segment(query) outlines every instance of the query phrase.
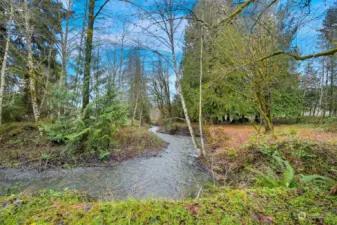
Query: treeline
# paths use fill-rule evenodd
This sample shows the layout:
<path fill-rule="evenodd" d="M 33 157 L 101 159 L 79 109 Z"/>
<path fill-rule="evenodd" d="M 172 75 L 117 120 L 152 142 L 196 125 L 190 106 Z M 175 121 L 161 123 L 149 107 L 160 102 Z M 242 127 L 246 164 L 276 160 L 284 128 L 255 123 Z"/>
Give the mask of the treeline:
<path fill-rule="evenodd" d="M 6 123 L 20 121 L 37 121 L 71 117 L 83 113 L 89 104 L 107 95 L 114 96 L 116 92 L 118 100 L 123 102 L 126 115 L 133 119 L 149 122 L 149 113 L 151 106 L 147 89 L 147 85 L 153 72 L 157 70 L 159 57 L 152 58 L 153 66 L 146 65 L 145 60 L 147 56 L 143 49 L 132 43 L 126 43 L 127 32 L 126 23 L 122 20 L 122 33 L 113 44 L 90 36 L 97 28 L 90 24 L 99 19 L 99 8 L 103 7 L 103 3 L 92 1 L 93 9 L 87 0 L 77 4 L 83 6 L 75 8 L 73 0 L 63 1 L 44 0 L 40 1 L 15 1 L 7 0 L 0 3 L 0 22 L 1 26 L 0 39 L 1 78 L 0 99 L 0 123 Z M 94 10 L 96 14 L 93 19 L 90 10 Z M 90 107 L 97 108 L 97 105 Z"/>
<path fill-rule="evenodd" d="M 199 129 L 201 134 L 204 121 L 217 123 L 234 119 L 263 121 L 267 132 L 273 130 L 273 118 L 299 118 L 306 116 L 335 117 L 337 105 L 336 74 L 336 5 L 332 5 L 325 15 L 318 42 L 314 44 L 318 54 L 301 54 L 294 44 L 296 35 L 310 14 L 310 2 L 250 1 L 243 2 L 214 0 L 200 0 L 192 7 L 188 0 L 173 0 L 163 1 L 153 0 L 152 4 L 143 4 L 136 1 L 105 1 L 91 0 L 78 2 L 54 0 L 25 0 L 19 1 L 5 0 L 0 2 L 0 58 L 1 62 L 0 109 L 1 123 L 20 121 L 50 122 L 55 128 L 43 128 L 46 132 L 61 140 L 86 137 L 91 133 L 98 137 L 111 137 L 110 131 L 102 128 L 104 123 L 109 123 L 114 131 L 129 119 L 132 126 L 137 119 L 142 124 L 150 121 L 151 108 L 158 108 L 162 120 L 177 118 L 185 120 L 192 136 L 194 145 L 198 148 L 191 122 L 199 122 Z M 107 16 L 106 10 L 113 8 L 110 4 L 119 4 L 130 7 L 129 14 L 121 16 Z M 179 37 L 186 22 L 188 22 L 182 52 Z M 116 28 L 111 30 L 108 25 L 113 24 Z"/>
<path fill-rule="evenodd" d="M 336 116 L 337 102 L 337 86 L 336 82 L 337 72 L 336 55 L 332 54 L 316 58 L 308 57 L 309 61 L 303 61 L 298 52 L 293 50 L 293 41 L 298 31 L 302 26 L 297 18 L 290 13 L 295 7 L 298 9 L 305 6 L 276 4 L 266 8 L 266 2 L 259 2 L 245 8 L 243 12 L 225 25 L 221 27 L 216 27 L 219 21 L 230 14 L 236 6 L 229 2 L 225 5 L 220 1 L 214 1 L 200 0 L 193 10 L 194 17 L 199 19 L 189 21 L 185 37 L 183 68 L 183 89 L 191 117 L 195 121 L 199 120 L 200 107 L 199 102 L 202 94 L 202 119 L 214 123 L 225 122 L 229 120 L 251 121 L 260 120 L 264 121 L 266 131 L 273 129 L 272 119 L 281 118 L 299 118 L 303 116 Z M 337 21 L 337 6 L 335 5 L 326 12 L 318 42 L 312 44 L 317 46 L 317 51 L 322 52 L 336 48 L 337 35 L 334 26 Z M 280 54 L 281 51 L 288 54 Z"/>
<path fill-rule="evenodd" d="M 120 127 L 127 126 L 142 126 L 146 123 L 150 123 L 150 113 L 152 106 L 151 96 L 162 89 L 164 84 L 167 93 L 165 102 L 170 101 L 170 96 L 168 72 L 159 54 L 149 54 L 146 48 L 132 39 L 128 27 L 135 18 L 122 19 L 115 22 L 118 26 L 117 31 L 121 33 L 113 41 L 102 38 L 101 28 L 96 22 L 101 21 L 106 22 L 110 19 L 101 17 L 104 8 L 108 2 L 94 1 L 75 2 L 71 0 L 63 1 L 46 0 L 40 1 L 30 0 L 18 1 L 6 0 L 0 2 L 0 58 L 1 62 L 0 115 L 0 124 L 8 124 L 14 122 L 35 122 L 39 127 L 41 135 L 56 143 L 63 144 L 69 144 L 75 153 L 80 151 L 99 152 L 113 148 L 116 143 L 115 135 Z M 149 88 L 149 83 L 153 83 L 153 88 Z"/>

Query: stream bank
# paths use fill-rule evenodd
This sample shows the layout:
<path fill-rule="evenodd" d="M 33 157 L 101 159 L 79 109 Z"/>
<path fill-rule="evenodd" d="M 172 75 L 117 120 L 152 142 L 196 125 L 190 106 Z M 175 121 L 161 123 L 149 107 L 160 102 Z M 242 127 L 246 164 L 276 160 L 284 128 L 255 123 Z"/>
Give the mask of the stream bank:
<path fill-rule="evenodd" d="M 149 157 L 156 156 L 166 148 L 168 144 L 163 140 L 145 127 L 133 127 L 127 126 L 120 128 L 114 136 L 114 143 L 105 149 L 92 149 L 84 150 L 79 148 L 81 144 L 65 143 L 61 143 L 51 139 L 44 133 L 41 134 L 39 125 L 35 123 L 13 123 L 0 126 L 0 168 L 35 169 L 40 172 L 51 169 L 66 169 L 80 167 L 105 167 L 112 166 L 126 160 L 134 159 L 138 157 Z"/>
<path fill-rule="evenodd" d="M 212 177 L 200 166 L 190 138 L 181 136 L 174 136 L 166 134 L 156 133 L 157 127 L 151 128 L 151 130 L 162 139 L 169 144 L 166 150 L 159 153 L 157 157 L 138 158 L 131 160 L 124 161 L 112 167 L 90 168 L 86 167 L 82 167 L 71 169 L 60 169 L 54 170 L 50 169 L 40 174 L 37 170 L 5 169 L 0 169 L 0 188 L 7 188 L 14 185 L 18 186 L 20 190 L 24 190 L 32 192 L 43 189 L 53 189 L 61 191 L 65 189 L 84 191 L 94 196 L 104 199 L 115 199 L 132 197 L 137 198 L 147 198 L 151 197 L 156 198 L 181 199 L 196 196 L 201 187 L 208 185 L 213 183 Z"/>

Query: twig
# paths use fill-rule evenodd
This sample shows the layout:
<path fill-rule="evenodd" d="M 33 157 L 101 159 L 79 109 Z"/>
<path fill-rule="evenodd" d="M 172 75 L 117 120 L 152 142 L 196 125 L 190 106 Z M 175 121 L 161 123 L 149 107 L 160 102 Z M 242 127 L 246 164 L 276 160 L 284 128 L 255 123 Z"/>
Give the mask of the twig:
<path fill-rule="evenodd" d="M 212 172 L 213 184 L 215 188 L 215 182 L 214 169 L 213 167 L 214 163 L 214 159 L 212 155 L 212 161 L 211 166 Z"/>
<path fill-rule="evenodd" d="M 197 195 L 195 199 L 198 199 L 200 196 L 201 192 L 203 188 L 201 185 Z"/>

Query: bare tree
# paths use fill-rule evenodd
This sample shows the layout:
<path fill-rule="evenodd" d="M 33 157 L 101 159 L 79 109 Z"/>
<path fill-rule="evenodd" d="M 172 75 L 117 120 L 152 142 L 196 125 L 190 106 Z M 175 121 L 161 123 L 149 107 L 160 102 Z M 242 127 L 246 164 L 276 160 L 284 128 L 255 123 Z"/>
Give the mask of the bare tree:
<path fill-rule="evenodd" d="M 188 3 L 184 0 L 180 1 L 176 0 L 163 0 L 165 1 L 154 0 L 155 9 L 150 11 L 132 1 L 127 1 L 141 10 L 140 16 L 142 17 L 146 16 L 151 22 L 151 25 L 147 27 L 141 27 L 146 34 L 165 47 L 169 50 L 171 56 L 168 60 L 173 70 L 176 77 L 176 90 L 177 94 L 180 98 L 185 118 L 192 140 L 194 146 L 199 156 L 201 155 L 200 149 L 199 149 L 192 126 L 185 100 L 182 90 L 181 82 L 182 78 L 182 74 L 178 64 L 176 48 L 176 38 L 177 32 L 179 28 L 182 24 L 185 18 L 181 15 L 182 11 L 186 8 L 183 4 Z M 152 30 L 153 27 L 163 32 L 164 35 L 158 34 L 158 32 Z"/>
<path fill-rule="evenodd" d="M 153 71 L 154 75 L 151 80 L 152 87 L 151 90 L 150 89 L 153 99 L 161 113 L 162 118 L 170 118 L 172 115 L 172 110 L 170 96 L 170 87 L 169 74 L 168 70 L 164 68 L 161 60 L 159 56 L 159 59 L 156 65 L 154 65 L 154 69 Z"/>

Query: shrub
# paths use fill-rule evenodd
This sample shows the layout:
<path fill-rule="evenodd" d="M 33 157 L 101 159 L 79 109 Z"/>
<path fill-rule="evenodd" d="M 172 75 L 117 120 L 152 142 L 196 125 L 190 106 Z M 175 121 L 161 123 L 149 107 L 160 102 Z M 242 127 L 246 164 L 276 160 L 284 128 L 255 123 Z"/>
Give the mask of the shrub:
<path fill-rule="evenodd" d="M 337 132 L 337 118 L 335 117 L 327 117 L 329 118 L 325 118 L 325 119 L 322 126 L 325 131 L 330 132 Z"/>
<path fill-rule="evenodd" d="M 42 125 L 39 130 L 46 134 L 48 139 L 61 144 L 69 144 L 76 152 L 81 151 L 88 151 L 93 152 L 100 156 L 100 158 L 105 159 L 108 154 L 107 152 L 115 143 L 114 136 L 120 127 L 126 123 L 126 112 L 124 108 L 116 98 L 116 93 L 113 92 L 97 99 L 89 104 L 83 112 L 78 115 L 74 115 L 60 118 L 53 124 Z"/>

